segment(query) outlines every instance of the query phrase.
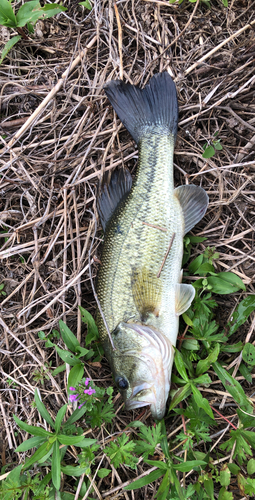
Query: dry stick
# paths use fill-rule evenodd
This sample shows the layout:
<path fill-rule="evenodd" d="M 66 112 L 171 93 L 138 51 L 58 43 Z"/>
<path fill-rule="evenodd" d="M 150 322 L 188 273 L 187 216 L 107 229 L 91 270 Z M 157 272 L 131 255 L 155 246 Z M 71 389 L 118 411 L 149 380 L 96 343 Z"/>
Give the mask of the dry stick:
<path fill-rule="evenodd" d="M 66 79 L 69 75 L 79 63 L 83 57 L 87 55 L 87 50 L 91 48 L 97 40 L 97 36 L 94 36 L 92 40 L 88 43 L 85 49 L 76 57 L 71 66 L 67 68 L 65 72 L 63 73 L 61 78 L 55 86 L 45 98 L 23 125 L 10 141 L 8 144 L 8 147 L 11 147 L 24 133 L 33 122 L 40 113 L 46 106 L 55 95 L 59 91 L 63 85 Z"/>
<path fill-rule="evenodd" d="M 59 293 L 41 310 L 34 316 L 34 318 L 24 325 L 19 325 L 19 328 L 24 328 L 31 324 L 33 322 L 39 317 L 43 314 L 55 303 L 60 299 L 63 294 L 63 287 L 61 286 Z M 77 281 L 88 269 L 88 265 L 81 270 L 79 274 L 75 276 L 66 284 L 65 288 L 65 292 L 71 287 L 75 285 Z M 34 301 L 34 305 L 38 304 L 43 301 L 41 297 L 40 299 Z M 23 309 L 22 314 L 26 312 L 28 305 L 27 307 Z M 17 316 L 19 319 L 20 313 Z M 46 297 L 43 297 L 44 301 Z M 1 321 L 1 317 L 0 315 L 0 319 Z"/>
<path fill-rule="evenodd" d="M 167 232 L 167 229 L 156 225 L 145 222 L 142 222 L 142 224 L 150 227 L 155 228 L 162 231 Z"/>
<path fill-rule="evenodd" d="M 108 326 L 103 312 L 96 292 L 95 290 L 91 269 L 91 253 L 92 247 L 94 243 L 95 237 L 97 230 L 97 223 L 95 215 L 92 211 L 88 209 L 87 211 L 92 215 L 94 220 L 95 226 L 95 228 L 92 240 L 89 251 L 89 275 L 93 293 L 100 313 L 102 318 L 108 335 L 110 340 L 111 345 L 113 350 L 117 350 L 116 349 L 114 345 L 112 337 Z"/>
<path fill-rule="evenodd" d="M 19 343 L 23 349 L 27 351 L 27 352 L 35 361 L 38 364 L 42 367 L 45 368 L 44 362 L 43 364 L 24 343 L 11 331 L 4 321 L 0 313 L 0 324 L 7 333 Z M 50 378 L 52 382 L 53 386 L 55 386 L 59 393 L 62 394 L 61 390 L 54 378 L 48 370 L 47 374 Z M 19 382 L 17 382 L 20 386 Z M 28 388 L 25 389 L 29 390 Z M 11 375 L 10 378 L 12 378 Z"/>
<path fill-rule="evenodd" d="M 196 67 L 207 59 L 216 52 L 222 47 L 229 42 L 255 24 L 255 20 L 252 21 L 252 22 L 239 29 L 239 30 L 226 39 L 217 46 L 215 47 L 201 58 L 195 63 L 191 65 L 188 69 L 184 71 L 184 75 L 187 75 L 196 68 Z"/>
<path fill-rule="evenodd" d="M 118 491 L 126 486 L 127 486 L 133 482 L 135 482 L 131 479 L 119 485 L 104 493 L 102 493 L 102 497 L 105 498 L 111 495 L 117 491 Z M 148 475 L 152 472 L 159 468 L 157 467 L 153 467 L 148 470 L 144 472 L 136 478 L 134 479 L 137 480 Z"/>
<path fill-rule="evenodd" d="M 114 8 L 117 22 L 118 28 L 118 43 L 120 62 L 120 79 L 123 80 L 123 67 L 122 50 L 122 29 L 121 25 L 120 20 L 118 9 L 116 4 L 116 0 L 114 0 Z"/>
<path fill-rule="evenodd" d="M 173 234 L 170 241 L 167 251 L 165 255 L 162 263 L 158 273 L 157 276 L 157 278 L 159 278 L 162 271 L 162 270 L 167 258 L 170 251 L 175 237 L 175 233 L 173 233 Z"/>
<path fill-rule="evenodd" d="M 195 14 L 198 7 L 199 3 L 200 0 L 197 0 L 195 6 L 191 15 L 188 21 L 183 29 L 179 34 L 166 48 L 162 53 L 162 54 L 165 52 L 175 44 L 185 32 L 188 27 L 190 24 Z"/>

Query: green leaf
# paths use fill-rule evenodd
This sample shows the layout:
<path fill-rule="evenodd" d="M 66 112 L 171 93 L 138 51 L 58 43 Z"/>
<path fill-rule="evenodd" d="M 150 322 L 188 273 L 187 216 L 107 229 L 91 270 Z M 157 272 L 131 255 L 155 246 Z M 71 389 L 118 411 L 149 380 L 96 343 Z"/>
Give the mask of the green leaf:
<path fill-rule="evenodd" d="M 250 295 L 240 302 L 240 303 L 235 310 L 230 321 L 227 325 L 229 328 L 229 335 L 231 335 L 244 323 L 245 323 L 249 316 L 255 309 L 255 295 Z"/>
<path fill-rule="evenodd" d="M 1 54 L 0 63 L 1 64 L 4 59 L 7 55 L 8 53 L 15 44 L 22 38 L 21 35 L 17 35 L 13 37 L 5 44 L 5 45 Z M 2 24 L 1 22 L 0 24 Z"/>
<path fill-rule="evenodd" d="M 86 411 L 86 407 L 82 406 L 81 408 L 77 408 L 73 413 L 68 419 L 64 425 L 64 428 L 71 425 L 72 424 L 78 420 L 83 416 Z"/>
<path fill-rule="evenodd" d="M 16 17 L 17 21 L 17 25 L 18 27 L 22 27 L 26 25 L 28 23 L 35 23 L 41 16 L 42 18 L 41 8 L 39 0 L 33 0 L 28 2 L 27 2 L 20 7 L 18 12 L 17 13 Z"/>
<path fill-rule="evenodd" d="M 79 2 L 79 5 L 81 5 L 88 9 L 89 10 L 93 9 L 92 8 L 91 4 L 90 4 L 89 0 L 84 0 L 86 1 Z"/>
<path fill-rule="evenodd" d="M 215 273 L 215 269 L 213 265 L 207 262 L 203 262 L 200 267 L 193 273 L 202 276 L 204 276 L 209 273 Z"/>
<path fill-rule="evenodd" d="M 1 0 L 0 5 L 0 24 L 4 26 L 10 27 L 14 27 L 17 25 L 16 22 L 16 18 L 10 3 L 8 0 Z"/>
<path fill-rule="evenodd" d="M 57 437 L 58 441 L 62 444 L 67 445 L 79 445 L 80 442 L 84 441 L 84 439 L 82 435 L 80 436 L 64 435 L 60 435 L 60 433 Z M 93 441 L 94 443 L 94 440 Z"/>
<path fill-rule="evenodd" d="M 188 339 L 184 339 L 182 346 L 187 350 L 200 350 L 200 346 L 198 341 L 196 339 L 192 339 L 186 338 Z"/>
<path fill-rule="evenodd" d="M 167 464 L 161 460 L 148 460 L 148 459 L 144 462 L 150 465 L 155 466 L 164 471 L 167 471 L 169 468 L 168 464 Z"/>
<path fill-rule="evenodd" d="M 246 495 L 254 496 L 255 486 L 255 479 L 249 478 L 247 478 L 245 486 L 245 491 L 244 491 Z"/>
<path fill-rule="evenodd" d="M 185 366 L 181 353 L 176 349 L 175 351 L 175 355 L 174 362 L 177 370 L 185 382 L 189 382 L 189 378 L 187 374 Z"/>
<path fill-rule="evenodd" d="M 206 374 L 201 375 L 198 377 L 193 379 L 192 382 L 197 385 L 209 385 L 213 382 L 207 372 Z"/>
<path fill-rule="evenodd" d="M 83 438 L 77 445 L 78 446 L 81 448 L 86 448 L 96 443 L 96 439 L 87 438 Z"/>
<path fill-rule="evenodd" d="M 192 321 L 186 313 L 183 313 L 182 316 L 183 319 L 188 326 L 192 326 L 193 324 L 193 322 Z"/>
<path fill-rule="evenodd" d="M 76 347 L 80 346 L 79 342 L 76 337 L 68 327 L 61 319 L 59 322 L 60 332 L 63 340 L 68 349 L 74 353 L 75 353 L 76 349 Z"/>
<path fill-rule="evenodd" d="M 61 407 L 57 414 L 55 421 L 55 430 L 57 434 L 60 430 L 61 424 L 63 419 L 66 412 L 67 406 L 67 404 L 66 404 L 62 407 Z"/>
<path fill-rule="evenodd" d="M 198 256 L 191 262 L 191 263 L 188 268 L 189 269 L 189 273 L 194 274 L 199 268 L 202 264 L 204 258 L 202 254 Z"/>
<path fill-rule="evenodd" d="M 54 376 L 66 370 L 66 364 L 62 364 L 64 365 L 61 365 L 54 370 L 52 371 L 52 375 Z M 45 343 L 45 347 L 47 347 L 46 345 Z"/>
<path fill-rule="evenodd" d="M 230 464 L 227 464 L 229 469 L 231 473 L 232 474 L 237 475 L 240 470 L 240 467 L 236 464 L 232 463 L 228 463 Z"/>
<path fill-rule="evenodd" d="M 226 464 L 220 472 L 220 482 L 221 486 L 225 487 L 229 486 L 230 482 L 230 471 Z"/>
<path fill-rule="evenodd" d="M 75 353 L 79 355 L 79 358 L 85 356 L 89 353 L 90 353 L 91 351 L 93 356 L 94 352 L 93 350 L 89 350 L 80 346 L 78 346 L 77 345 Z"/>
<path fill-rule="evenodd" d="M 37 462 L 48 454 L 53 447 L 53 443 L 51 444 L 47 441 L 48 442 L 43 443 L 36 451 L 25 463 L 25 468 L 28 469 L 35 463 Z"/>
<path fill-rule="evenodd" d="M 195 460 L 193 461 L 189 461 L 180 463 L 176 465 L 177 464 L 172 465 L 173 469 L 177 470 L 181 472 L 188 472 L 197 467 L 202 466 L 207 466 L 207 464 L 205 461 L 199 460 Z"/>
<path fill-rule="evenodd" d="M 87 326 L 88 332 L 85 340 L 86 346 L 89 345 L 92 341 L 97 340 L 99 339 L 99 335 L 97 326 L 94 319 L 89 312 L 85 309 L 79 306 L 79 310 L 80 308 L 82 322 L 83 322 L 88 325 Z"/>
<path fill-rule="evenodd" d="M 69 388 L 70 387 L 76 387 L 82 378 L 84 373 L 84 365 L 81 363 L 79 363 L 72 367 L 72 368 L 70 371 L 68 379 L 68 390 L 70 393 Z"/>
<path fill-rule="evenodd" d="M 241 352 L 243 348 L 243 344 L 240 340 L 238 343 L 230 345 L 225 345 L 221 346 L 221 352 L 228 352 L 230 353 Z"/>
<path fill-rule="evenodd" d="M 65 11 L 68 10 L 67 8 L 60 5 L 56 3 L 51 3 L 53 4 L 46 4 L 41 10 L 43 13 L 42 17 L 44 18 L 42 19 L 47 19 L 53 17 L 53 16 Z"/>
<path fill-rule="evenodd" d="M 68 351 L 60 349 L 58 346 L 55 346 L 56 350 L 60 357 L 64 362 L 69 364 L 70 366 L 74 366 L 78 364 L 80 365 L 81 363 L 79 359 L 78 358 Z"/>
<path fill-rule="evenodd" d="M 37 408 L 43 419 L 54 429 L 55 429 L 55 425 L 45 406 L 40 399 L 37 389 L 35 391 L 35 400 Z"/>
<path fill-rule="evenodd" d="M 250 343 L 246 343 L 243 349 L 242 353 L 242 357 L 244 361 L 250 365 L 255 366 L 255 349 L 254 345 Z"/>
<path fill-rule="evenodd" d="M 233 500 L 234 497 L 233 496 L 232 492 L 227 491 L 225 487 L 222 487 L 219 492 L 218 500 Z"/>
<path fill-rule="evenodd" d="M 226 294 L 233 293 L 239 290 L 239 289 L 246 290 L 245 286 L 242 281 L 238 276 L 233 273 L 227 272 L 221 272 L 223 273 L 218 273 L 217 276 L 211 276 L 207 277 L 208 284 L 212 287 L 212 291 L 215 293 L 222 294 Z"/>
<path fill-rule="evenodd" d="M 210 499 L 211 500 L 215 500 L 214 493 L 214 484 L 212 478 L 209 478 L 204 481 L 204 487 L 206 492 Z"/>
<path fill-rule="evenodd" d="M 44 437 L 34 437 L 27 440 L 22 443 L 16 448 L 15 452 L 22 452 L 27 451 L 34 447 L 38 447 L 40 445 L 45 441 L 46 437 L 46 436 Z"/>
<path fill-rule="evenodd" d="M 242 289 L 242 290 L 246 291 L 246 288 L 241 278 L 234 273 L 230 272 L 221 272 L 216 275 L 221 279 L 222 279 L 227 282 L 232 284 L 234 287 L 238 287 L 238 289 Z"/>
<path fill-rule="evenodd" d="M 79 466 L 73 467 L 75 466 L 61 466 L 61 471 L 65 474 L 70 476 L 79 477 L 87 471 L 88 467 L 83 467 Z"/>
<path fill-rule="evenodd" d="M 218 356 L 220 351 L 220 344 L 216 344 L 215 348 L 213 350 L 208 356 L 207 358 L 198 362 L 196 370 L 196 375 L 198 376 L 202 374 L 203 373 L 207 372 L 213 362 L 217 361 Z"/>
<path fill-rule="evenodd" d="M 191 384 L 189 383 L 188 382 L 185 386 L 179 389 L 178 390 L 175 394 L 171 401 L 169 408 L 169 412 L 170 411 L 174 408 L 183 400 L 190 395 L 191 391 Z"/>
<path fill-rule="evenodd" d="M 117 439 L 109 444 L 109 445 L 105 447 L 104 451 L 110 459 L 115 468 L 119 468 L 120 464 L 125 464 L 135 469 L 138 461 L 138 459 L 134 456 L 133 452 L 136 445 L 133 440 L 129 441 L 129 437 L 125 434 L 120 435 Z"/>
<path fill-rule="evenodd" d="M 192 383 L 192 390 L 195 401 L 199 408 L 202 408 L 213 420 L 214 418 L 214 416 L 211 408 L 207 399 L 203 398 L 201 393 Z"/>
<path fill-rule="evenodd" d="M 97 475 L 101 478 L 107 477 L 110 474 L 111 470 L 105 468 L 101 468 L 98 472 Z"/>
<path fill-rule="evenodd" d="M 58 440 L 56 440 L 53 445 L 52 464 L 51 462 L 52 474 L 52 480 L 54 487 L 58 490 L 60 489 L 61 479 L 61 470 L 60 455 L 59 444 Z"/>
<path fill-rule="evenodd" d="M 206 147 L 203 154 L 202 155 L 203 158 L 208 159 L 214 156 L 215 152 L 214 146 L 210 145 Z"/>
<path fill-rule="evenodd" d="M 148 475 L 137 480 L 127 486 L 123 488 L 125 491 L 136 490 L 134 489 L 139 489 L 155 481 L 161 477 L 162 477 L 164 473 L 162 470 L 158 469 L 153 471 L 149 474 Z"/>
<path fill-rule="evenodd" d="M 247 412 L 252 414 L 253 410 L 252 407 L 247 398 L 241 386 L 238 381 L 233 378 L 217 361 L 212 365 L 215 372 L 223 384 L 225 388 L 241 408 Z"/>
<path fill-rule="evenodd" d="M 33 435 L 41 437 L 45 437 L 47 438 L 50 436 L 52 436 L 52 433 L 40 427 L 32 426 L 27 424 L 14 415 L 13 416 L 13 417 L 18 426 L 23 430 Z"/>
<path fill-rule="evenodd" d="M 223 148 L 219 141 L 215 142 L 217 141 L 214 142 L 213 140 L 214 148 L 217 150 L 222 150 Z"/>
<path fill-rule="evenodd" d="M 255 459 L 250 459 L 247 464 L 247 471 L 249 475 L 251 475 L 255 473 Z"/>

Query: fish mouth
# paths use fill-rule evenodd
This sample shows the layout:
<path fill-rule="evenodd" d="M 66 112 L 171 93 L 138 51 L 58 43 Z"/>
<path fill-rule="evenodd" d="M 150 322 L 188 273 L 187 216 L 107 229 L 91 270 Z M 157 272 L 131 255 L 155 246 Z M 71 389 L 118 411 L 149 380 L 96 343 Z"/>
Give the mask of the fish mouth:
<path fill-rule="evenodd" d="M 147 406 L 150 406 L 150 410 L 153 418 L 157 420 L 161 420 L 164 417 L 166 409 L 166 401 L 157 401 L 156 388 L 153 384 L 149 384 L 144 382 L 144 383 L 138 385 L 133 388 L 132 394 L 125 404 L 127 410 L 132 410 Z"/>

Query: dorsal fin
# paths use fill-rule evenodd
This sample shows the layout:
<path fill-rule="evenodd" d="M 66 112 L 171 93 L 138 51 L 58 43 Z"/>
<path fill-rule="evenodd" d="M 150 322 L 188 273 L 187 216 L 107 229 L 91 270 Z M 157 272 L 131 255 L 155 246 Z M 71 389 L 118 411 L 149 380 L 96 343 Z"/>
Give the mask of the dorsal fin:
<path fill-rule="evenodd" d="M 101 184 L 100 193 L 97 200 L 97 208 L 103 230 L 105 231 L 107 224 L 111 218 L 114 212 L 121 201 L 126 198 L 132 186 L 132 178 L 130 173 L 128 169 L 122 169 L 120 170 L 115 170 L 111 176 L 109 181 L 109 174 L 105 175 Z"/>
<path fill-rule="evenodd" d="M 209 200 L 208 196 L 204 189 L 195 185 L 183 185 L 178 187 L 174 190 L 174 194 L 178 199 L 182 208 L 185 226 L 185 234 L 191 230 L 203 217 L 207 209 Z"/>

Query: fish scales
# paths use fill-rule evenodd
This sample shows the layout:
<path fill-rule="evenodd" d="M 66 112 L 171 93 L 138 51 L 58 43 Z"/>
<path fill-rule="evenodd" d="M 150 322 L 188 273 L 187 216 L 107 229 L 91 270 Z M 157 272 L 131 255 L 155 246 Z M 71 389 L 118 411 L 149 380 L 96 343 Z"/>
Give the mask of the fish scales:
<path fill-rule="evenodd" d="M 138 144 L 139 158 L 137 170 L 132 188 L 130 174 L 124 171 L 112 177 L 110 184 L 103 187 L 98 202 L 98 209 L 105 235 L 97 288 L 98 297 L 115 346 L 113 351 L 101 314 L 97 313 L 97 322 L 101 339 L 117 385 L 126 403 L 127 410 L 149 405 L 154 418 L 161 419 L 164 415 L 170 387 L 171 372 L 178 331 L 179 316 L 190 306 L 195 292 L 191 285 L 181 284 L 181 269 L 183 250 L 183 237 L 203 216 L 207 208 L 208 198 L 203 188 L 191 185 L 174 188 L 173 167 L 174 145 L 177 131 L 178 109 L 175 85 L 167 72 L 154 76 L 143 90 L 120 81 L 109 82 L 105 88 L 106 94 L 123 123 Z M 172 244 L 168 255 L 170 240 Z"/>
<path fill-rule="evenodd" d="M 133 269 L 141 269 L 145 267 L 156 276 L 159 270 L 174 232 L 175 236 L 170 253 L 159 278 L 163 285 L 161 310 L 159 314 L 160 326 L 166 335 L 172 335 L 169 327 L 175 306 L 174 301 L 174 290 L 169 287 L 169 283 L 177 283 L 179 278 L 182 256 L 184 223 L 182 211 L 178 199 L 174 196 L 173 175 L 173 154 L 174 144 L 173 137 L 161 130 L 149 132 L 142 140 L 139 149 L 139 159 L 136 177 L 128 197 L 119 208 L 118 212 L 110 222 L 105 239 L 103 253 L 101 260 L 102 266 L 99 274 L 97 294 L 111 332 L 123 318 L 137 317 L 138 313 L 131 290 L 131 277 Z M 108 336 L 101 319 L 99 326 L 103 340 Z M 166 232 L 144 225 L 143 222 L 166 228 Z M 168 307 L 172 304 L 172 312 Z"/>

